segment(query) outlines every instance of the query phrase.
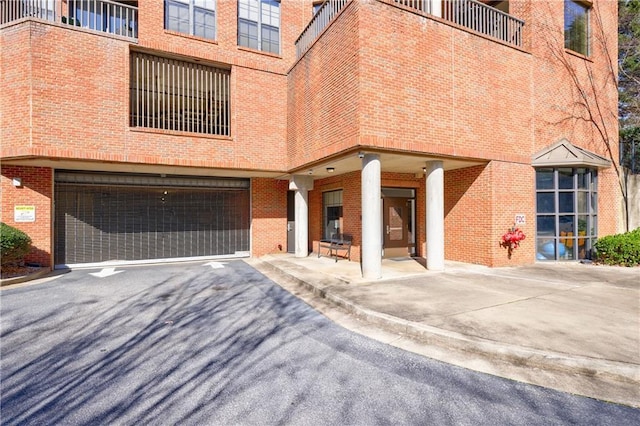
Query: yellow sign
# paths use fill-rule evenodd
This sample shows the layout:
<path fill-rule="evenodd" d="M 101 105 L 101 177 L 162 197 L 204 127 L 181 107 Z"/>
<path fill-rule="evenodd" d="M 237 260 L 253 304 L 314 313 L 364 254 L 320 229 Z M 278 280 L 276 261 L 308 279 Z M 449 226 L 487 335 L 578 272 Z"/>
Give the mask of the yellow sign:
<path fill-rule="evenodd" d="M 35 222 L 36 215 L 35 210 L 35 206 L 30 206 L 18 205 L 14 207 L 14 222 Z"/>

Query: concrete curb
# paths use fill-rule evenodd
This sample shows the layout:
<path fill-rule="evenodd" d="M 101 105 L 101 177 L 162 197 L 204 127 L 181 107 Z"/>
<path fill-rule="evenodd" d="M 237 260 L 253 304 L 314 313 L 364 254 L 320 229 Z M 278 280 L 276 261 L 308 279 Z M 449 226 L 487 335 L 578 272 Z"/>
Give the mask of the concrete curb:
<path fill-rule="evenodd" d="M 307 290 L 370 324 L 378 326 L 389 331 L 409 336 L 423 343 L 470 354 L 490 360 L 506 362 L 522 368 L 539 369 L 592 378 L 596 377 L 628 386 L 630 385 L 640 387 L 639 366 L 624 363 L 517 346 L 508 343 L 493 341 L 410 321 L 390 315 L 371 310 L 332 293 L 330 284 L 321 288 L 313 283 L 299 271 L 292 273 L 289 262 L 267 257 L 262 259 L 261 263 L 274 272 L 285 275 Z M 344 285 L 345 281 L 335 279 L 335 285 Z M 327 284 L 327 279 L 322 279 L 323 283 Z M 310 274 L 318 274 L 309 270 Z"/>
<path fill-rule="evenodd" d="M 48 269 L 43 269 L 43 270 L 26 275 L 22 276 L 14 277 L 12 278 L 0 279 L 0 287 L 16 284 L 22 283 L 42 278 L 51 273 L 52 271 Z"/>

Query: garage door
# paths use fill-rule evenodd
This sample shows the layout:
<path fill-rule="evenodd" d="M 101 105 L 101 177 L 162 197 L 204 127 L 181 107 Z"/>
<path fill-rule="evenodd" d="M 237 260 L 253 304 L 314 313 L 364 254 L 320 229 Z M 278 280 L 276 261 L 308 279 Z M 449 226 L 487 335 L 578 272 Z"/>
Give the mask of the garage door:
<path fill-rule="evenodd" d="M 109 261 L 125 261 L 155 259 L 168 259 L 201 256 L 230 255 L 247 255 L 250 247 L 250 208 L 249 179 L 221 179 L 174 176 L 56 172 L 55 179 L 55 265 L 65 265 Z"/>

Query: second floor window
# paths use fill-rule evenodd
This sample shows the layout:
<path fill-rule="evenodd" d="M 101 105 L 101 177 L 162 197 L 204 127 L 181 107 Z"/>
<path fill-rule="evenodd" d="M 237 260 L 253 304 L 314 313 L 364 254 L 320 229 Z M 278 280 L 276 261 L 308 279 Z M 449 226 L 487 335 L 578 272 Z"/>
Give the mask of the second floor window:
<path fill-rule="evenodd" d="M 280 54 L 280 2 L 275 0 L 238 0 L 238 45 L 276 54 Z"/>
<path fill-rule="evenodd" d="M 132 52 L 130 60 L 130 126 L 225 136 L 230 136 L 230 71 L 226 69 L 156 56 L 138 52 Z"/>
<path fill-rule="evenodd" d="M 565 48 L 569 49 L 573 51 L 587 56 L 590 54 L 589 43 L 589 35 L 590 31 L 589 24 L 589 7 L 577 1 L 565 0 L 564 5 L 564 30 Z"/>
<path fill-rule="evenodd" d="M 165 29 L 208 39 L 215 39 L 216 35 L 216 19 L 215 12 L 216 0 L 165 0 Z"/>

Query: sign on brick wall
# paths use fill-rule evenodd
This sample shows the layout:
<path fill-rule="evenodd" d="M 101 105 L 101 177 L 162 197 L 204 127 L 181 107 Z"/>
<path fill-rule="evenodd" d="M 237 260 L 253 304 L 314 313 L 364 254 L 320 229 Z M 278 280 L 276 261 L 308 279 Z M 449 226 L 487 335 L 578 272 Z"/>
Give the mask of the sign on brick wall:
<path fill-rule="evenodd" d="M 18 206 L 14 206 L 14 222 L 35 222 L 36 215 L 35 210 L 35 206 L 16 205 Z"/>

